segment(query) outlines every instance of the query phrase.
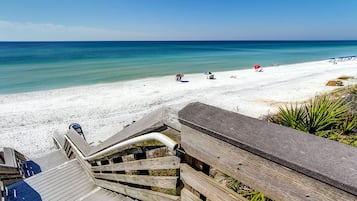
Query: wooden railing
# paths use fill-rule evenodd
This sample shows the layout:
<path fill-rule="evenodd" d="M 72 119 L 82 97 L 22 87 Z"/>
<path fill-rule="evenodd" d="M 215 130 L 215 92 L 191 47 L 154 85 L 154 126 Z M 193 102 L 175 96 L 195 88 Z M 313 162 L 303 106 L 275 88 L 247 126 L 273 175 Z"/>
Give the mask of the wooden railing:
<path fill-rule="evenodd" d="M 244 116 L 200 103 L 192 103 L 179 112 L 179 119 L 182 124 L 181 137 L 181 145 L 186 153 L 186 164 L 181 164 L 181 178 L 185 186 L 181 194 L 181 200 L 198 200 L 205 199 L 217 201 L 238 200 L 245 200 L 243 197 L 218 182 L 212 171 L 227 175 L 253 188 L 274 200 L 340 200 L 357 200 L 357 149 L 343 144 L 300 132 L 291 129 Z"/>
<path fill-rule="evenodd" d="M 116 149 L 106 154 L 102 154 L 94 158 L 90 156 L 96 153 L 88 154 L 89 146 L 72 128 L 65 136 L 63 148 L 69 158 L 77 158 L 85 169 L 92 177 L 95 184 L 99 186 L 136 199 L 151 201 L 155 200 L 159 201 L 168 200 L 166 201 L 179 200 L 179 186 L 180 182 L 179 177 L 180 158 L 176 157 L 176 150 L 171 150 L 158 141 L 151 141 L 138 143 Z M 130 140 L 136 139 L 132 137 Z"/>
<path fill-rule="evenodd" d="M 91 161 L 92 166 L 91 169 L 97 185 L 140 200 L 179 200 L 176 189 L 178 186 L 178 171 L 180 163 L 180 159 L 174 155 L 176 154 L 169 151 L 164 147 L 160 148 L 148 146 L 143 146 L 132 149 L 128 149 L 118 153 L 114 156 L 108 157 L 104 160 L 99 159 Z"/>
<path fill-rule="evenodd" d="M 4 163 L 0 165 L 0 182 L 5 186 L 9 185 L 23 179 L 24 178 L 21 166 L 22 163 L 27 160 L 25 156 L 22 154 L 11 148 L 6 147 L 1 149 L 3 160 L 4 158 Z"/>
<path fill-rule="evenodd" d="M 4 200 L 4 198 L 7 192 L 6 186 L 10 185 L 16 182 L 23 180 L 24 176 L 21 165 L 23 162 L 27 160 L 25 156 L 22 154 L 11 148 L 9 148 L 5 147 L 0 150 L 1 154 L 1 158 L 2 158 L 0 166 L 0 200 Z"/>
<path fill-rule="evenodd" d="M 112 140 L 118 140 L 106 144 L 112 145 L 152 131 L 160 130 L 169 136 L 181 145 L 179 150 L 173 151 L 157 142 L 151 142 L 140 143 L 111 151 L 95 158 L 87 159 L 90 155 L 106 150 L 109 146 L 91 147 L 73 130 L 68 131 L 63 142 L 63 148 L 69 158 L 77 158 L 92 177 L 94 182 L 99 186 L 141 200 L 183 200 L 187 201 L 210 200 L 214 201 L 247 200 L 246 196 L 238 193 L 236 189 L 228 188 L 226 177 L 236 180 L 274 200 L 325 200 L 329 201 L 340 200 L 345 201 L 357 200 L 357 149 L 352 147 L 294 130 L 227 111 L 200 103 L 192 103 L 179 112 L 178 117 L 181 122 L 180 126 L 173 120 L 174 129 L 167 125 L 163 119 L 158 118 L 159 123 L 155 123 L 150 117 L 143 121 L 151 124 L 140 122 L 127 130 L 120 132 L 128 139 L 122 139 L 118 136 L 112 136 Z"/>

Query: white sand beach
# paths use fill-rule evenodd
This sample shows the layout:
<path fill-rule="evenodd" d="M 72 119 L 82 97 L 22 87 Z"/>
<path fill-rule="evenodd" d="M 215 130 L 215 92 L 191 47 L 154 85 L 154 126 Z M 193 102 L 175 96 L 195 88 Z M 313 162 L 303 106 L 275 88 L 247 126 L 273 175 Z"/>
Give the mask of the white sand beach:
<path fill-rule="evenodd" d="M 138 80 L 54 90 L 8 95 L 0 95 L 0 147 L 12 147 L 30 157 L 38 156 L 49 152 L 55 148 L 51 136 L 55 130 L 65 134 L 69 124 L 75 122 L 81 125 L 89 142 L 97 142 L 102 141 L 119 131 L 125 125 L 142 117 L 149 112 L 164 106 L 171 106 L 179 110 L 189 102 L 198 101 L 250 116 L 258 117 L 275 111 L 279 105 L 299 101 L 307 100 L 317 94 L 327 92 L 338 87 L 324 86 L 328 81 L 344 75 L 357 77 L 357 59 L 333 64 L 327 61 L 323 61 L 268 67 L 264 67 L 264 72 L 256 72 L 252 69 L 223 72 L 214 72 L 216 79 L 212 80 L 207 79 L 205 74 L 187 74 L 182 79 L 190 82 L 183 83 L 175 81 L 175 76 L 156 77 Z M 344 81 L 345 85 L 357 83 L 356 79 Z"/>

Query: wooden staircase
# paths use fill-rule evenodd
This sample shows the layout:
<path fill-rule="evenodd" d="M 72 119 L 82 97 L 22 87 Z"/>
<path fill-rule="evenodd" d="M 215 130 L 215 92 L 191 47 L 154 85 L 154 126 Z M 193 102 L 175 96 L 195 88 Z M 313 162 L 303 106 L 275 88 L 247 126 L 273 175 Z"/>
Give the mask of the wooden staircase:
<path fill-rule="evenodd" d="M 225 182 L 221 181 L 222 176 L 230 178 L 245 186 L 253 188 L 274 200 L 314 201 L 325 200 L 357 201 L 357 149 L 353 147 L 245 116 L 200 103 L 191 103 L 178 113 L 167 109 L 158 110 L 129 126 L 97 146 L 91 146 L 72 128 L 63 136 L 55 134 L 53 138 L 59 150 L 42 158 L 32 160 L 42 166 L 44 171 L 23 181 L 28 185 L 23 187 L 36 189 L 42 200 L 99 200 L 188 201 L 212 200 L 217 201 L 249 200 L 247 196 L 240 195 L 234 188 L 228 188 Z M 1 181 L 8 184 L 2 186 L 2 194 L 13 194 L 9 182 L 12 178 L 22 180 L 23 174 L 18 163 L 26 159 L 17 152 L 5 151 L 20 158 L 10 160 L 13 166 L 0 164 Z M 0 156 L 0 161 L 6 162 L 8 158 L 4 151 Z"/>

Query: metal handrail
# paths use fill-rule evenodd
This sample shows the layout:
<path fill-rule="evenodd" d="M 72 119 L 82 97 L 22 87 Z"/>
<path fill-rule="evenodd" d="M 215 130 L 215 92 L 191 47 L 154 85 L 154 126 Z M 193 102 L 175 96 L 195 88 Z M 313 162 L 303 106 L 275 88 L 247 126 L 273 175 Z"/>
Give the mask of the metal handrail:
<path fill-rule="evenodd" d="M 160 142 L 166 146 L 171 150 L 175 150 L 178 148 L 178 144 L 170 138 L 165 135 L 161 133 L 156 132 L 152 132 L 152 133 L 147 134 L 133 138 L 127 140 L 113 145 L 97 153 L 95 153 L 89 156 L 84 156 L 80 150 L 75 145 L 67 135 L 65 135 L 65 138 L 76 151 L 80 156 L 83 160 L 91 160 L 99 157 L 114 151 L 114 150 L 118 149 L 132 145 L 142 142 L 146 141 L 155 140 Z"/>

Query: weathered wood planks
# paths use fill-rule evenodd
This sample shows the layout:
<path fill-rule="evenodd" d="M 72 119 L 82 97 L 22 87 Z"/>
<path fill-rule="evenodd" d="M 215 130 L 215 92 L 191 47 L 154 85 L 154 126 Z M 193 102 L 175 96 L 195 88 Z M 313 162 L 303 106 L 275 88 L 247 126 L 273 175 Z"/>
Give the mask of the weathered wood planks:
<path fill-rule="evenodd" d="M 97 185 L 110 190 L 138 199 L 144 201 L 176 201 L 180 200 L 180 196 L 175 196 L 162 193 L 149 190 L 131 187 L 117 183 L 115 183 L 98 179 L 95 181 Z"/>
<path fill-rule="evenodd" d="M 129 175 L 123 174 L 103 173 L 94 173 L 93 176 L 98 179 L 103 179 L 107 180 L 123 182 L 142 185 L 148 186 L 152 186 L 161 188 L 174 189 L 176 188 L 177 182 L 178 177 L 168 176 L 160 176 L 140 175 Z"/>
<path fill-rule="evenodd" d="M 181 201 L 201 201 L 201 199 L 197 196 L 188 190 L 189 189 L 183 188 L 181 191 Z"/>
<path fill-rule="evenodd" d="M 266 159 L 270 160 L 301 173 L 357 196 L 357 149 L 347 145 L 322 138 L 317 136 L 311 135 L 289 128 L 270 123 L 211 106 L 200 103 L 191 103 L 179 112 L 179 119 L 181 123 L 194 129 L 220 140 L 245 150 Z"/>
<path fill-rule="evenodd" d="M 252 187 L 262 192 L 269 197 L 275 200 L 292 200 L 296 201 L 301 200 L 312 200 L 316 201 L 323 200 L 327 201 L 344 200 L 348 201 L 357 200 L 357 197 L 351 194 L 314 179 L 273 162 L 256 155 L 220 140 L 193 129 L 186 126 L 182 126 L 182 146 L 185 150 L 187 154 L 204 162 L 211 166 L 215 167 L 222 172 L 233 177 L 247 185 Z"/>
<path fill-rule="evenodd" d="M 191 186 L 191 187 L 199 192 L 204 195 L 207 199 L 217 201 L 246 201 L 246 199 L 233 191 L 213 180 L 213 179 L 206 175 L 201 172 L 195 170 L 186 164 L 181 164 L 180 168 L 181 178 L 183 182 Z"/>
<path fill-rule="evenodd" d="M 0 172 L 1 176 L 3 174 L 19 174 L 19 170 L 15 167 L 10 167 L 2 165 L 0 165 Z"/>
<path fill-rule="evenodd" d="M 179 169 L 180 159 L 175 156 L 168 156 L 166 157 L 154 158 L 150 159 L 138 160 L 126 162 L 118 163 L 92 167 L 92 171 L 119 171 L 140 170 L 146 170 L 167 169 Z"/>

